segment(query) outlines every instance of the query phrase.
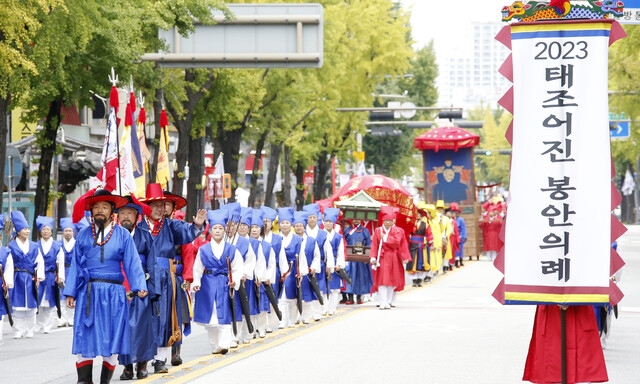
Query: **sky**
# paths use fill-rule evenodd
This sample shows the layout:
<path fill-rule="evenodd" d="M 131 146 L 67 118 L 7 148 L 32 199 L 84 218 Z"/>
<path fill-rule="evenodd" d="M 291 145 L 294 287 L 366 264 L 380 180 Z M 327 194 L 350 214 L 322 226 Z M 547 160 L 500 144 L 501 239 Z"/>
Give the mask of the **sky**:
<path fill-rule="evenodd" d="M 512 4 L 513 0 L 459 0 L 455 1 L 447 0 L 401 0 L 405 8 L 411 7 L 411 23 L 413 31 L 413 38 L 416 42 L 414 48 L 420 48 L 433 39 L 436 46 L 436 52 L 441 52 L 460 44 L 465 39 L 464 26 L 474 21 L 483 22 L 501 22 L 501 11 L 503 6 Z"/>

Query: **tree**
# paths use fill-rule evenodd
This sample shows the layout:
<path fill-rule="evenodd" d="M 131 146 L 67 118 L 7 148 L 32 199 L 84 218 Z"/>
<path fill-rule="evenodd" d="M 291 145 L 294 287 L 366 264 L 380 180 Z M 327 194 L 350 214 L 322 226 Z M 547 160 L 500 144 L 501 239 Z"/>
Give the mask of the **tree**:
<path fill-rule="evenodd" d="M 510 164 L 510 155 L 506 154 L 501 154 L 498 150 L 511 148 L 505 136 L 506 131 L 512 118 L 508 113 L 504 113 L 497 115 L 488 107 L 481 106 L 475 110 L 470 112 L 470 119 L 484 121 L 483 127 L 480 131 L 480 148 L 487 150 L 487 155 L 475 156 L 477 165 L 476 170 L 476 179 L 478 183 L 485 183 L 489 185 L 497 183 L 502 183 L 507 189 L 509 184 Z"/>
<path fill-rule="evenodd" d="M 399 136 L 380 136 L 366 135 L 363 140 L 363 148 L 366 153 L 366 163 L 374 165 L 377 173 L 384 174 L 396 178 L 411 174 L 411 167 L 419 167 L 419 161 L 413 157 L 416 152 L 413 148 L 414 139 L 422 132 L 412 130 L 399 125 L 393 127 L 401 132 Z M 403 76 L 398 79 L 391 77 L 385 78 L 377 87 L 378 93 L 397 94 L 403 94 L 406 90 L 407 99 L 416 105 L 424 107 L 433 106 L 437 101 L 438 96 L 435 86 L 435 81 L 438 72 L 433 41 L 416 52 L 411 62 L 410 77 Z M 418 111 L 416 118 L 424 120 L 432 119 L 432 113 L 425 111 Z M 384 106 L 381 100 L 376 100 L 377 106 Z"/>
<path fill-rule="evenodd" d="M 37 74 L 37 68 L 28 55 L 29 46 L 41 25 L 40 14 L 50 8 L 61 4 L 61 0 L 42 0 L 22 1 L 0 0 L 0 159 L 4 160 L 6 153 L 6 140 L 8 129 L 6 117 L 12 104 L 12 94 L 17 101 L 29 92 L 23 76 L 14 76 L 15 72 Z M 0 185 L 4 185 L 4 166 L 0 166 Z M 0 211 L 2 211 L 3 200 L 0 198 Z"/>

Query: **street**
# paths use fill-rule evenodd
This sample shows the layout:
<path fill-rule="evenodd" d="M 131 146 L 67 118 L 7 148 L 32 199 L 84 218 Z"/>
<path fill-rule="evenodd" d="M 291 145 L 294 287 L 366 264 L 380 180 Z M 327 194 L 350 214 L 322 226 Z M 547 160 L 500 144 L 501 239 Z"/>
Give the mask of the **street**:
<path fill-rule="evenodd" d="M 440 277 L 422 288 L 408 288 L 398 297 L 397 308 L 380 312 L 372 301 L 359 306 L 341 306 L 336 316 L 293 329 L 280 330 L 222 356 L 209 354 L 209 348 L 203 328 L 195 325 L 192 334 L 186 338 L 182 349 L 183 365 L 172 368 L 167 375 L 153 375 L 139 382 L 176 383 L 250 383 L 345 383 L 425 382 L 434 383 L 520 383 L 530 339 L 535 308 L 531 306 L 502 306 L 490 296 L 502 275 L 485 259 L 465 263 L 465 267 Z M 634 278 L 640 271 L 640 226 L 629 226 L 629 230 L 619 241 L 619 251 L 626 263 L 619 286 L 625 295 L 620 305 L 620 317 L 613 320 L 611 336 L 608 340 L 605 355 L 610 382 L 615 384 L 636 383 L 640 374 L 640 367 L 637 363 L 640 355 L 640 282 Z M 49 335 L 37 334 L 34 338 L 14 340 L 9 325 L 5 319 L 3 339 L 0 343 L 0 368 L 3 383 L 72 383 L 76 382 L 75 359 L 70 353 L 72 332 L 70 328 L 59 328 Z M 94 379 L 99 378 L 99 363 L 94 363 Z M 117 367 L 113 381 L 117 382 L 123 368 Z"/>

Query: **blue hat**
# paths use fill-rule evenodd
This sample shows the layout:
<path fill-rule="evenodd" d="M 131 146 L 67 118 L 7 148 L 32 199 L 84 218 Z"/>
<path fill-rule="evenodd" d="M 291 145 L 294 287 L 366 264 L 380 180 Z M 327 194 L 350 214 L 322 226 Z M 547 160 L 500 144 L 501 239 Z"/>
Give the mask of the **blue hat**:
<path fill-rule="evenodd" d="M 217 224 L 221 225 L 224 227 L 226 225 L 228 218 L 228 213 L 227 211 L 222 209 L 217 209 L 219 210 L 209 210 L 207 216 L 207 218 L 209 222 L 210 227 L 212 227 Z"/>
<path fill-rule="evenodd" d="M 313 215 L 320 219 L 320 216 L 321 218 L 319 205 L 316 203 L 312 203 L 314 204 L 310 204 L 303 206 L 303 212 L 307 212 L 308 216 Z"/>
<path fill-rule="evenodd" d="M 13 223 L 14 229 L 16 233 L 26 228 L 29 228 L 29 226 L 26 219 L 24 215 L 21 211 L 12 211 L 11 214 L 11 219 Z"/>
<path fill-rule="evenodd" d="M 74 225 L 72 221 L 72 218 L 61 218 L 60 221 L 60 228 L 63 230 L 68 228 L 75 229 Z"/>
<path fill-rule="evenodd" d="M 90 226 L 90 223 L 88 218 L 86 217 L 84 218 L 82 218 L 79 222 L 75 224 L 76 230 L 77 234 L 78 233 L 83 229 Z"/>
<path fill-rule="evenodd" d="M 340 213 L 340 209 L 338 208 L 332 208 L 330 207 L 325 209 L 324 214 L 324 220 L 326 221 L 330 221 L 334 223 L 336 222 L 338 218 Z"/>
<path fill-rule="evenodd" d="M 240 220 L 241 212 L 241 207 L 240 203 L 234 202 L 235 203 L 230 203 L 222 206 L 220 209 L 228 212 L 228 220 L 236 223 Z"/>
<path fill-rule="evenodd" d="M 269 219 L 272 223 L 276 218 L 278 214 L 278 213 L 275 209 L 265 206 L 261 206 L 260 209 L 263 213 L 263 219 Z"/>
<path fill-rule="evenodd" d="M 0 231 L 4 228 L 5 220 L 4 214 L 0 214 Z"/>
<path fill-rule="evenodd" d="M 259 209 L 253 209 L 252 216 L 251 225 L 256 225 L 261 228 L 263 227 L 263 216 L 264 216 L 263 212 Z"/>
<path fill-rule="evenodd" d="M 53 230 L 54 219 L 51 217 L 42 216 L 38 216 L 36 219 L 36 224 L 39 232 L 41 232 L 43 228 L 47 226 L 52 230 Z"/>
<path fill-rule="evenodd" d="M 294 214 L 294 221 L 291 223 L 294 224 L 301 223 L 306 226 L 307 221 L 309 213 L 304 211 L 296 211 Z"/>
<path fill-rule="evenodd" d="M 251 226 L 252 222 L 253 209 L 248 207 L 245 207 L 241 208 L 241 214 L 240 223 L 246 224 L 247 226 Z"/>
<path fill-rule="evenodd" d="M 281 224 L 283 221 L 287 221 L 293 224 L 294 216 L 294 209 L 291 207 L 285 207 L 281 208 L 278 208 L 278 219 Z"/>

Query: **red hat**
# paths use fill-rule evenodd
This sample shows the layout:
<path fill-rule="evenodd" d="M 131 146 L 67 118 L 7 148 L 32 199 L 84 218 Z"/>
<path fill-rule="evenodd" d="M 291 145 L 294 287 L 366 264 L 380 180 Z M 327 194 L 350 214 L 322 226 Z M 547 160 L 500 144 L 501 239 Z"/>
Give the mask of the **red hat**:
<path fill-rule="evenodd" d="M 454 202 L 453 201 L 450 205 L 450 209 L 452 212 L 456 212 L 460 213 L 462 211 L 460 211 L 458 203 Z"/>
<path fill-rule="evenodd" d="M 144 202 L 158 201 L 162 201 L 167 200 L 163 193 L 161 184 L 157 183 L 152 183 L 147 185 L 146 191 L 145 198 L 140 198 L 139 201 Z"/>
<path fill-rule="evenodd" d="M 181 196 L 177 195 L 165 190 L 163 192 L 165 199 L 173 202 L 175 206 L 173 209 L 178 210 L 186 206 L 187 204 L 187 200 Z"/>
<path fill-rule="evenodd" d="M 84 209 L 87 211 L 91 210 L 91 206 L 95 203 L 100 201 L 104 201 L 114 203 L 116 209 L 128 204 L 128 200 L 122 196 L 116 195 L 104 189 L 97 189 L 93 194 L 89 196 L 84 199 Z"/>
<path fill-rule="evenodd" d="M 399 209 L 395 207 L 387 206 L 382 206 L 381 208 L 380 215 L 380 219 L 381 221 L 390 220 L 395 220 L 397 217 L 398 212 L 399 214 Z"/>

